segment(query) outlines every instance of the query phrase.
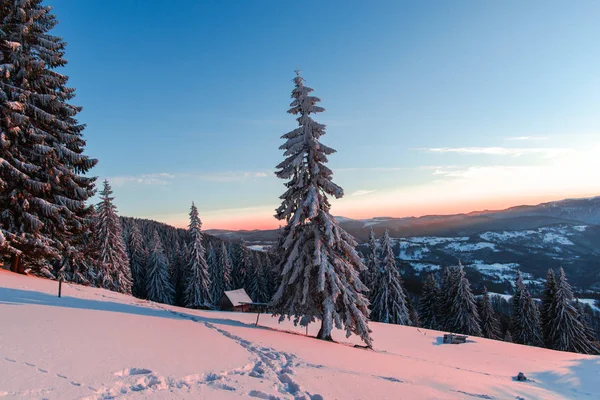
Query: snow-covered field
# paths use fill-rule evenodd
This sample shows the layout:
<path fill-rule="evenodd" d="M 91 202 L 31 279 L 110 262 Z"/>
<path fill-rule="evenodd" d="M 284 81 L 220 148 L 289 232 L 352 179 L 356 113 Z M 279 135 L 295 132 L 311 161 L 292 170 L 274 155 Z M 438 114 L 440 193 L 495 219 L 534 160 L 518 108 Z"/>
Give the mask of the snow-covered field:
<path fill-rule="evenodd" d="M 0 396 L 9 398 L 86 399 L 130 398 L 172 399 L 178 398 L 234 399 L 239 398 L 282 399 L 545 399 L 600 398 L 600 358 L 533 348 L 476 338 L 463 345 L 441 345 L 441 332 L 372 323 L 375 351 L 354 348 L 355 338 L 345 339 L 343 332 L 333 332 L 340 344 L 322 342 L 304 335 L 304 329 L 295 327 L 290 323 L 280 324 L 268 315 L 261 316 L 258 328 L 254 326 L 256 314 L 197 311 L 151 303 L 104 290 L 64 284 L 62 298 L 56 298 L 57 283 L 39 278 L 21 276 L 0 270 Z M 521 371 L 533 380 L 518 383 L 511 378 Z M 315 323 L 308 331 L 314 335 L 319 328 Z"/>

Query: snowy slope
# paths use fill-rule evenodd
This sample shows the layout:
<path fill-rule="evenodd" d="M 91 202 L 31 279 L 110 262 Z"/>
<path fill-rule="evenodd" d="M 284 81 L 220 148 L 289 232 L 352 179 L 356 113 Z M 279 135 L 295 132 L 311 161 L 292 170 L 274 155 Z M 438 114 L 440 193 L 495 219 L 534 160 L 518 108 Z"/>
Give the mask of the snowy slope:
<path fill-rule="evenodd" d="M 600 358 L 533 348 L 476 338 L 464 345 L 440 345 L 440 332 L 372 323 L 375 351 L 359 349 L 346 344 L 326 343 L 304 336 L 304 330 L 287 323 L 279 325 L 276 320 L 266 315 L 261 316 L 259 326 L 253 327 L 257 315 L 191 310 L 151 303 L 103 290 L 64 284 L 62 298 L 56 298 L 57 283 L 39 278 L 20 276 L 0 270 L 0 397 L 63 399 L 149 398 L 154 399 L 189 398 L 234 399 L 242 398 L 323 399 L 541 399 L 600 398 L 600 387 L 596 384 L 600 373 Z M 518 383 L 512 379 L 520 370 L 534 381 Z M 334 332 L 334 339 L 352 344 L 355 338 L 345 339 L 341 332 Z M 318 329 L 315 323 L 308 331 L 314 335 Z"/>

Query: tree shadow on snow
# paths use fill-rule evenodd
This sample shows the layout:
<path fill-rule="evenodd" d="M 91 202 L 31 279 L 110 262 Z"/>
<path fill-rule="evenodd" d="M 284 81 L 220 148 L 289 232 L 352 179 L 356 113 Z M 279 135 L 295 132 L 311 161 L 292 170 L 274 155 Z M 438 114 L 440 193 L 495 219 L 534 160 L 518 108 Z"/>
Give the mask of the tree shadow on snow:
<path fill-rule="evenodd" d="M 494 379 L 489 381 L 484 385 L 472 386 L 467 382 L 429 382 L 428 385 L 442 392 L 460 394 L 463 399 L 488 399 L 492 400 L 507 399 L 514 399 L 521 400 L 535 398 L 552 398 L 559 397 L 568 399 L 575 398 L 598 398 L 598 376 L 600 372 L 600 357 L 592 357 L 585 359 L 578 359 L 570 361 L 568 365 L 560 370 L 529 371 L 525 370 L 521 371 L 515 370 L 514 375 L 523 372 L 527 377 L 528 381 L 518 381 L 512 377 L 494 375 Z M 541 368 L 545 367 L 552 368 L 551 366 L 540 365 Z"/>
<path fill-rule="evenodd" d="M 257 329 L 265 329 L 262 327 L 234 320 L 199 315 L 186 313 L 186 308 L 181 308 L 176 311 L 164 310 L 108 301 L 102 301 L 65 296 L 60 298 L 54 295 L 33 291 L 0 287 L 0 306 L 9 305 L 13 306 L 24 305 L 39 305 L 77 309 L 113 312 L 178 320 L 184 320 L 188 319 L 197 322 L 217 324 L 229 326 L 243 327 Z"/>
<path fill-rule="evenodd" d="M 593 396 L 598 394 L 598 377 L 600 373 L 600 357 L 597 356 L 588 358 L 572 360 L 570 365 L 565 370 L 550 370 L 538 372 L 534 372 L 529 374 L 525 373 L 528 377 L 541 384 L 546 388 L 554 392 L 561 393 L 567 397 L 580 396 Z M 528 382 L 517 382 L 520 384 Z"/>

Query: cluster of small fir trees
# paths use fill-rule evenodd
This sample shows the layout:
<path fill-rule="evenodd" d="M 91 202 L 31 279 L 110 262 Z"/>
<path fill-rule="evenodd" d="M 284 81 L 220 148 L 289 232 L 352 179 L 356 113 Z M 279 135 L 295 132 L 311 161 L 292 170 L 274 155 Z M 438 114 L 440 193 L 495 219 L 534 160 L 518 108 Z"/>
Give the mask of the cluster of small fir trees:
<path fill-rule="evenodd" d="M 498 323 L 491 307 L 489 297 L 486 292 L 478 303 L 471 289 L 470 283 L 466 276 L 463 266 L 459 263 L 458 267 L 448 267 L 444 269 L 440 288 L 433 274 L 427 277 L 424 284 L 419 304 L 420 317 L 422 326 L 429 329 L 434 329 L 475 336 L 484 336 L 490 338 L 497 338 Z M 485 319 L 486 329 L 482 329 L 482 323 Z"/>
<path fill-rule="evenodd" d="M 391 239 L 387 230 L 383 234 L 381 249 L 382 257 L 380 258 L 376 239 L 372 229 L 369 236 L 368 251 L 366 259 L 367 270 L 364 273 L 364 277 L 370 290 L 371 308 L 371 318 L 373 321 L 403 325 L 416 325 L 417 322 L 409 302 L 407 293 L 404 287 L 402 279 L 396 264 L 396 258 L 393 251 Z"/>
<path fill-rule="evenodd" d="M 498 317 L 494 310 L 486 287 L 476 303 L 463 269 L 461 265 L 444 269 L 441 286 L 439 288 L 434 274 L 429 274 L 424 283 L 419 306 L 420 317 L 422 326 L 428 328 L 512 342 L 526 345 L 544 347 L 557 350 L 589 354 L 598 354 L 595 335 L 588 325 L 582 310 L 575 300 L 563 269 L 559 269 L 559 276 L 557 280 L 553 271 L 549 270 L 542 297 L 540 306 L 524 285 L 522 274 L 517 270 L 514 286 L 514 293 L 510 301 L 511 305 L 509 330 L 502 336 Z"/>

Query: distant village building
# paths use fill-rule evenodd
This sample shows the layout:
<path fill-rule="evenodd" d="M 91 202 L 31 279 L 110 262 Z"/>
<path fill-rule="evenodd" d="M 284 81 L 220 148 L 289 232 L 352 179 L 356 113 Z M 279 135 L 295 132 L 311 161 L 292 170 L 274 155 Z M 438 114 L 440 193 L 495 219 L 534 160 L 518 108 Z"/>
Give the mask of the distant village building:
<path fill-rule="evenodd" d="M 238 290 L 225 291 L 221 298 L 219 302 L 219 307 L 221 310 L 228 311 L 246 312 L 250 311 L 250 304 L 254 302 L 252 300 L 248 295 L 244 289 L 236 289 Z"/>

